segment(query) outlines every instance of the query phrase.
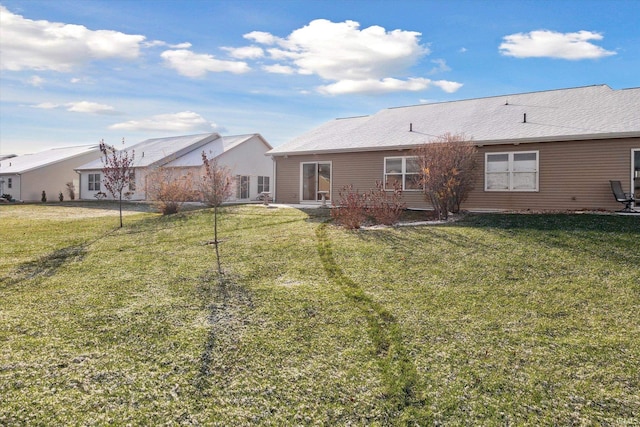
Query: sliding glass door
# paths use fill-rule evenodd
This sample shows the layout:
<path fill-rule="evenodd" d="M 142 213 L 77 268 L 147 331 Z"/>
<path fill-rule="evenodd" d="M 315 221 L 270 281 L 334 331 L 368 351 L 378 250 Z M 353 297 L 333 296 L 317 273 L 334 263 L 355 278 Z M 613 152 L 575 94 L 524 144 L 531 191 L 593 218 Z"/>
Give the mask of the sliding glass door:
<path fill-rule="evenodd" d="M 301 164 L 301 201 L 310 201 L 314 202 L 326 200 L 327 201 L 331 200 L 331 162 L 310 162 Z"/>

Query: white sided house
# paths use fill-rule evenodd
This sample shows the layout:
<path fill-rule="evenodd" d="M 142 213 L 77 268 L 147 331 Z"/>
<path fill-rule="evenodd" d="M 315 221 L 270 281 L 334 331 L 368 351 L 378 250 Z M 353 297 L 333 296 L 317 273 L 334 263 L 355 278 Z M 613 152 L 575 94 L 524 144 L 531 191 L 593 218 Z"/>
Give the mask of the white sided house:
<path fill-rule="evenodd" d="M 403 198 L 409 208 L 431 209 L 414 177 L 419 174 L 414 149 L 447 133 L 465 135 L 477 146 L 477 165 L 473 188 L 461 208 L 468 210 L 619 210 L 622 206 L 613 196 L 610 181 L 620 181 L 623 190 L 640 200 L 640 88 L 614 90 L 605 85 L 592 86 L 499 96 L 385 109 L 371 115 L 330 121 L 270 151 L 275 163 L 276 186 L 275 201 L 282 203 L 320 204 L 324 201 L 338 204 L 338 192 L 347 185 L 363 193 L 374 188 L 378 180 L 390 189 L 389 183 L 403 183 Z"/>
<path fill-rule="evenodd" d="M 61 192 L 65 200 L 69 200 L 67 184 L 72 183 L 76 190 L 76 198 L 79 185 L 78 177 L 74 170 L 78 166 L 99 158 L 100 152 L 97 144 L 89 145 L 51 149 L 32 154 L 21 155 L 0 160 L 0 194 L 9 194 L 14 200 L 25 201 L 41 201 L 44 190 L 48 201 L 57 201 Z"/>
<path fill-rule="evenodd" d="M 195 179 L 204 173 L 202 155 L 204 151 L 210 160 L 215 159 L 220 166 L 225 166 L 231 171 L 235 181 L 235 190 L 231 201 L 249 201 L 258 199 L 259 193 L 271 191 L 273 165 L 271 159 L 265 155 L 272 147 L 260 134 L 251 134 L 232 136 L 222 136 L 217 133 L 203 134 L 149 139 L 127 148 L 128 153 L 133 153 L 134 159 L 132 171 L 132 181 L 127 192 L 127 198 L 140 201 L 149 199 L 147 188 L 147 177 L 149 173 L 161 167 L 171 171 L 171 176 L 184 176 L 191 174 Z M 94 199 L 106 193 L 107 198 L 112 198 L 104 186 L 102 170 L 103 166 L 102 159 L 75 168 L 80 177 L 80 198 L 86 200 Z"/>

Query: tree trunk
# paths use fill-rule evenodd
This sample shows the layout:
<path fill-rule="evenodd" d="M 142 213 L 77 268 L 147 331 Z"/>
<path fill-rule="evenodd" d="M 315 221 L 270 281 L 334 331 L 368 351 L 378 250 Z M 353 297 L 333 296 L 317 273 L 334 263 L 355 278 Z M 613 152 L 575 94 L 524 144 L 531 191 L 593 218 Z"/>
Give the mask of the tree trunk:
<path fill-rule="evenodd" d="M 223 274 L 221 266 L 221 263 L 219 251 L 219 245 L 217 227 L 218 206 L 217 203 L 214 207 L 214 242 L 216 254 L 216 258 L 217 264 L 218 274 L 221 275 Z"/>
<path fill-rule="evenodd" d="M 119 197 L 119 210 L 120 224 L 120 228 L 124 227 L 123 226 L 122 209 L 122 195 L 120 192 Z"/>

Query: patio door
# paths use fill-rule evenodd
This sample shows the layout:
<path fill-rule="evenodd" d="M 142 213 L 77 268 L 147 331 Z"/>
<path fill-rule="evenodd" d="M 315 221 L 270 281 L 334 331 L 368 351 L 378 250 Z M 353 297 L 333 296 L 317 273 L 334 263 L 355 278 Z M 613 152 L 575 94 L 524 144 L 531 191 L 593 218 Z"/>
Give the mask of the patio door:
<path fill-rule="evenodd" d="M 640 148 L 636 149 L 632 149 L 632 190 L 636 199 L 636 200 L 640 199 Z M 640 206 L 640 203 L 636 202 L 635 207 Z"/>
<path fill-rule="evenodd" d="M 312 202 L 327 201 L 331 200 L 331 162 L 309 162 L 301 164 L 301 201 L 306 202 Z"/>

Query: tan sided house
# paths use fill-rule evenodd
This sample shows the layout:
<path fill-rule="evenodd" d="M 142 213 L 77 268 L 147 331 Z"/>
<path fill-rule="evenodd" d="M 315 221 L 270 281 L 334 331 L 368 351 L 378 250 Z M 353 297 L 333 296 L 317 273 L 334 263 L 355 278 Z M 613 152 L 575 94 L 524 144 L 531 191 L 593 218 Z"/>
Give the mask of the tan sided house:
<path fill-rule="evenodd" d="M 156 168 L 161 167 L 171 171 L 171 176 L 181 177 L 191 173 L 196 178 L 203 174 L 202 152 L 206 152 L 208 159 L 216 159 L 219 165 L 229 168 L 235 179 L 235 190 L 232 199 L 236 201 L 256 200 L 261 192 L 270 192 L 273 167 L 271 159 L 264 155 L 273 147 L 259 134 L 252 134 L 232 136 L 222 136 L 216 133 L 149 139 L 127 148 L 134 156 L 132 179 L 127 196 L 132 200 L 147 200 L 147 175 Z M 99 192 L 104 193 L 111 199 L 104 186 L 102 173 L 103 161 L 99 159 L 75 168 L 80 176 L 80 198 L 85 199 L 94 199 Z"/>
<path fill-rule="evenodd" d="M 319 204 L 324 199 L 334 202 L 339 190 L 350 184 L 361 192 L 374 188 L 376 181 L 389 182 L 396 178 L 405 183 L 403 196 L 409 208 L 430 208 L 420 189 L 410 184 L 417 171 L 411 161 L 412 149 L 447 133 L 463 134 L 472 139 L 478 149 L 478 165 L 474 187 L 462 210 L 617 210 L 622 207 L 613 197 L 609 180 L 619 180 L 626 192 L 635 192 L 636 198 L 640 197 L 640 88 L 614 90 L 605 85 L 591 86 L 385 109 L 369 116 L 332 120 L 268 152 L 275 159 L 276 179 L 275 197 L 277 202 Z"/>
<path fill-rule="evenodd" d="M 80 165 L 99 158 L 100 152 L 97 144 L 89 145 L 49 149 L 37 153 L 5 158 L 0 161 L 0 194 L 10 194 L 14 200 L 31 201 L 40 201 L 44 190 L 48 201 L 57 201 L 60 193 L 68 200 L 67 183 L 73 183 L 77 194 L 78 183 L 78 176 L 73 170 Z"/>

